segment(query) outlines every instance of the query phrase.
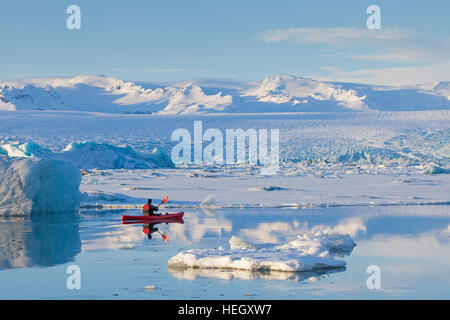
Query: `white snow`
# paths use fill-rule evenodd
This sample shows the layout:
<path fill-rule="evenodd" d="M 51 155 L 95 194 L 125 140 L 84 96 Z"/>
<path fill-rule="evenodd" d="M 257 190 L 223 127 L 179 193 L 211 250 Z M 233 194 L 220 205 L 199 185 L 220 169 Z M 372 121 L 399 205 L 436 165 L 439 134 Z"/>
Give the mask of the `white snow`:
<path fill-rule="evenodd" d="M 214 174 L 215 178 L 192 177 L 187 174 L 191 170 L 182 168 L 172 169 L 106 171 L 92 171 L 89 176 L 84 176 L 81 188 L 82 192 L 90 192 L 100 195 L 105 194 L 114 196 L 100 196 L 88 199 L 82 206 L 97 206 L 101 208 L 140 208 L 151 193 L 160 198 L 168 194 L 171 201 L 162 207 L 178 209 L 201 208 L 234 208 L 238 209 L 251 208 L 311 208 L 345 206 L 419 205 L 450 203 L 447 190 L 450 186 L 450 175 L 446 174 L 424 175 L 422 166 L 401 168 L 378 166 L 356 167 L 310 165 L 306 167 L 294 165 L 281 168 L 278 175 L 263 177 L 258 174 L 258 168 L 250 171 L 245 168 L 226 168 Z M 262 181 L 272 186 L 284 188 L 276 191 L 263 191 L 259 187 Z M 215 203 L 208 201 L 202 204 L 211 194 L 215 195 Z M 89 183 L 94 179 L 96 183 Z"/>
<path fill-rule="evenodd" d="M 174 95 L 169 98 L 169 102 L 165 108 L 158 113 L 163 114 L 181 114 L 200 113 L 210 111 L 215 111 L 217 112 L 224 111 L 226 107 L 232 103 L 232 98 L 230 95 L 222 96 L 221 92 L 214 95 L 206 95 L 199 86 L 188 84 L 187 86 L 180 89 Z"/>
<path fill-rule="evenodd" d="M 279 271 L 292 272 L 309 271 L 319 269 L 345 267 L 345 261 L 335 258 L 330 252 L 331 250 L 340 251 L 351 251 L 356 244 L 351 239 L 348 235 L 318 233 L 312 235 L 302 234 L 296 239 L 285 244 L 258 248 L 236 237 L 230 238 L 230 249 L 224 249 L 220 247 L 217 249 L 193 249 L 180 253 L 169 259 L 168 264 L 172 268 L 176 267 L 183 268 L 212 268 L 235 269 L 254 271 Z"/>
<path fill-rule="evenodd" d="M 257 249 L 257 247 L 256 246 L 245 241 L 240 238 L 239 238 L 235 236 L 231 236 L 233 237 L 229 240 L 230 248 L 230 249 L 234 250 L 235 249 Z"/>
<path fill-rule="evenodd" d="M 443 96 L 447 96 L 447 99 L 450 100 L 450 81 L 441 81 L 434 85 L 433 90 L 434 91 Z"/>
<path fill-rule="evenodd" d="M 342 86 L 324 82 L 316 81 L 311 79 L 296 77 L 285 75 L 269 76 L 260 84 L 244 92 L 243 96 L 254 96 L 261 102 L 272 102 L 277 104 L 288 103 L 294 106 L 298 104 L 307 104 L 325 100 L 329 103 L 337 102 L 337 104 L 349 109 L 360 110 L 367 110 L 368 106 L 364 103 L 365 95 L 358 96 L 358 92 L 352 89 L 343 89 Z"/>
<path fill-rule="evenodd" d="M 0 155 L 0 215 L 23 215 L 27 216 L 33 213 L 43 213 L 66 212 L 75 210 L 79 205 L 81 198 L 79 188 L 81 180 L 81 175 L 78 169 L 67 163 L 56 160 L 24 159 L 16 158 L 7 158 Z"/>
<path fill-rule="evenodd" d="M 261 82 L 255 83 L 208 81 L 191 81 L 162 86 L 157 84 L 144 83 L 140 84 L 104 76 L 80 75 L 75 77 L 59 78 L 39 78 L 19 80 L 0 81 L 0 111 L 23 110 L 66 110 L 111 113 L 140 113 L 179 114 L 288 112 L 310 111 L 314 112 L 335 111 L 362 111 L 379 110 L 383 111 L 422 110 L 448 110 L 450 106 L 449 82 L 442 82 L 432 85 L 419 84 L 415 86 L 393 87 L 348 83 L 328 82 L 287 75 L 270 75 Z"/>
<path fill-rule="evenodd" d="M 232 96 L 224 96 L 220 93 L 208 95 L 203 92 L 202 88 L 192 83 L 187 83 L 177 86 L 157 87 L 152 89 L 133 83 L 109 77 L 89 75 L 81 75 L 76 77 L 60 78 L 40 78 L 11 81 L 0 81 L 0 110 L 31 109 L 93 111 L 111 113 L 150 113 L 158 111 L 165 114 L 206 112 L 211 111 L 221 111 L 232 102 Z"/>

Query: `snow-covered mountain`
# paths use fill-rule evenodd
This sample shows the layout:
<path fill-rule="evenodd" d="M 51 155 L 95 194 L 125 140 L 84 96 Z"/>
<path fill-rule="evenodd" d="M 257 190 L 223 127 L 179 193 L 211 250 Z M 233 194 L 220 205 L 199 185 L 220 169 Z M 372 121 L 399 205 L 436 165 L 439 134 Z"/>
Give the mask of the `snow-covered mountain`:
<path fill-rule="evenodd" d="M 119 80 L 111 77 L 90 75 L 81 75 L 76 77 L 60 78 L 41 78 L 6 81 L 0 81 L 0 110 L 46 110 L 83 111 L 113 113 L 148 113 L 171 114 L 220 113 L 240 112 L 245 113 L 274 112 L 301 112 L 358 111 L 381 110 L 385 111 L 450 109 L 450 82 L 443 82 L 414 86 L 394 87 L 347 83 L 317 81 L 312 79 L 285 75 L 274 75 L 266 77 L 262 82 L 245 83 L 210 80 L 176 83 L 164 86 L 148 83 L 137 83 Z"/>

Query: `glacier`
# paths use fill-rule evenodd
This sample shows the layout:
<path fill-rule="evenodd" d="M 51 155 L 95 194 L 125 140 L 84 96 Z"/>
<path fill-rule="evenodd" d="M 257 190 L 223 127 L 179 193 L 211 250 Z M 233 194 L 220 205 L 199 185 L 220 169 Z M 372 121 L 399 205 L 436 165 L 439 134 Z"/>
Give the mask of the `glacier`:
<path fill-rule="evenodd" d="M 184 114 L 290 112 L 383 111 L 448 110 L 450 106 L 449 84 L 444 81 L 413 86 L 388 86 L 322 81 L 290 75 L 270 75 L 260 82 L 219 81 L 215 80 L 194 80 L 173 84 L 137 83 L 116 79 L 111 77 L 92 75 L 79 75 L 74 77 L 58 78 L 42 78 L 0 81 L 0 111 L 27 110 L 47 110 L 97 112 L 103 113 L 162 114 L 168 115 Z"/>
<path fill-rule="evenodd" d="M 34 159 L 28 158 L 8 158 L 4 156 L 0 156 L 0 215 L 10 215 L 29 216 L 32 214 L 40 214 L 64 212 L 73 212 L 79 205 L 82 197 L 79 188 L 81 181 L 81 174 L 79 170 L 73 166 L 65 162 L 57 160 Z"/>

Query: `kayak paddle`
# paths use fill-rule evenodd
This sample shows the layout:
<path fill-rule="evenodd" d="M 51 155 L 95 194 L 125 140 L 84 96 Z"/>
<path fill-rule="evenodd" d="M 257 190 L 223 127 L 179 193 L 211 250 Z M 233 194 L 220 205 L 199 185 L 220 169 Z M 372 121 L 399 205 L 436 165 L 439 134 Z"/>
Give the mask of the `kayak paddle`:
<path fill-rule="evenodd" d="M 157 207 L 159 208 L 160 205 L 167 202 L 168 201 L 168 197 L 167 195 Z"/>
<path fill-rule="evenodd" d="M 165 242 L 168 242 L 169 241 L 168 237 L 163 234 L 158 230 L 158 231 L 161 235 Z"/>

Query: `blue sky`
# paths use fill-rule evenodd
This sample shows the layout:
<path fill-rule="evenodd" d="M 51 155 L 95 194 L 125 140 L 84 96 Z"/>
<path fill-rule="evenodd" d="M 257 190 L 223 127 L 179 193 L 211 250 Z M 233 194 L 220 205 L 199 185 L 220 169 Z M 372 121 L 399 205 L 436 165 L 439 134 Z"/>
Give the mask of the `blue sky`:
<path fill-rule="evenodd" d="M 0 27 L 2 31 L 0 79 L 52 76 L 70 76 L 80 74 L 103 74 L 127 80 L 146 81 L 171 81 L 200 78 L 214 78 L 244 80 L 260 80 L 269 74 L 289 74 L 331 80 L 399 84 L 444 80 L 450 80 L 450 4 L 449 0 L 421 1 L 367 1 L 363 0 L 327 1 L 231 1 L 200 0 L 186 1 L 160 1 L 142 0 L 120 1 L 63 1 L 59 0 L 29 1 L 15 0 L 2 3 L 0 14 Z M 366 26 L 367 8 L 371 3 L 381 7 L 381 30 L 368 30 Z M 66 8 L 73 3 L 81 8 L 81 30 L 67 30 L 66 23 L 68 16 Z"/>

